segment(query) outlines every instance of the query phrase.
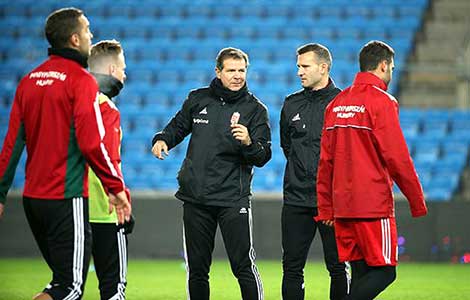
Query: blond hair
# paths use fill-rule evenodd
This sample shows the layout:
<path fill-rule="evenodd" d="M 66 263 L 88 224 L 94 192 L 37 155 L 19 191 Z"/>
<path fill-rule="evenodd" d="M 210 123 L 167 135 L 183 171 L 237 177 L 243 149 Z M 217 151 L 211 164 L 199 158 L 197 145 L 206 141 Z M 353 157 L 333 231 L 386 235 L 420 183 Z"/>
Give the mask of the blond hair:
<path fill-rule="evenodd" d="M 123 49 L 119 41 L 112 39 L 114 40 L 103 40 L 95 44 L 91 47 L 90 54 L 88 61 L 90 68 L 92 68 L 102 62 L 104 58 L 111 58 L 116 59 L 122 52 L 123 54 Z"/>

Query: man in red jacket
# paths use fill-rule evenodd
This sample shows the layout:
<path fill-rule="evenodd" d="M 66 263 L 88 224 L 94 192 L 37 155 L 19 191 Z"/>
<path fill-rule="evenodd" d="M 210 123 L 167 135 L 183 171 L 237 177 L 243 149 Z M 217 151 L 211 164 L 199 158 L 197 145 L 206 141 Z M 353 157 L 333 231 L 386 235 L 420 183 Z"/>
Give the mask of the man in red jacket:
<path fill-rule="evenodd" d="M 98 280 L 101 299 L 125 299 L 125 292 L 127 284 L 127 271 L 128 245 L 127 234 L 131 233 L 134 222 L 126 222 L 122 225 L 117 225 L 117 218 L 114 213 L 109 214 L 108 196 L 99 179 L 92 170 L 89 170 L 89 213 L 93 244 L 92 249 L 93 261 Z M 122 136 L 120 112 L 114 102 L 114 98 L 119 94 L 124 85 L 126 77 L 125 71 L 126 67 L 124 51 L 119 41 L 113 40 L 102 40 L 91 47 L 90 55 L 88 61 L 90 73 L 96 78 L 99 86 L 100 95 L 98 96 L 103 123 L 106 131 L 103 141 L 109 152 L 110 159 L 115 161 L 121 166 L 121 142 Z M 129 202 L 131 199 L 129 193 L 128 195 Z"/>
<path fill-rule="evenodd" d="M 17 89 L 10 115 L 9 127 L 0 155 L 0 214 L 2 213 L 7 193 L 12 181 L 17 164 L 25 145 L 27 149 L 26 176 L 23 198 L 24 209 L 33 234 L 44 258 L 53 272 L 52 280 L 43 291 L 33 298 L 37 300 L 62 299 L 81 299 L 90 259 L 91 247 L 90 226 L 88 220 L 88 162 L 103 183 L 109 193 L 111 203 L 115 205 L 120 224 L 130 218 L 131 209 L 126 195 L 124 182 L 117 162 L 111 160 L 102 140 L 105 133 L 97 98 L 98 88 L 96 81 L 86 70 L 92 35 L 89 29 L 89 23 L 82 11 L 74 8 L 56 10 L 47 19 L 45 29 L 46 36 L 51 46 L 48 59 L 22 79 Z"/>
<path fill-rule="evenodd" d="M 317 183 L 318 204 L 319 214 L 317 219 L 335 227 L 338 252 L 340 261 L 350 261 L 352 269 L 352 285 L 351 292 L 345 299 L 363 300 L 372 299 L 393 282 L 396 276 L 397 252 L 397 234 L 394 213 L 394 203 L 392 185 L 394 180 L 409 201 L 413 217 L 425 216 L 427 212 L 422 189 L 412 162 L 399 122 L 397 100 L 386 92 L 387 86 L 391 80 L 394 67 L 394 52 L 391 47 L 381 41 L 371 41 L 362 48 L 359 58 L 360 70 L 351 86 L 339 94 L 326 108 Z"/>

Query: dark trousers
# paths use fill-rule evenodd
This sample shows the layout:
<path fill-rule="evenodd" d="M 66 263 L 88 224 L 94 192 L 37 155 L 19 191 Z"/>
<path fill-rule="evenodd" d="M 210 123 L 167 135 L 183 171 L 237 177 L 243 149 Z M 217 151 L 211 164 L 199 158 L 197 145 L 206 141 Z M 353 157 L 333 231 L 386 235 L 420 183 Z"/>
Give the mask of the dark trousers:
<path fill-rule="evenodd" d="M 372 300 L 396 279 L 396 266 L 368 266 L 364 260 L 351 261 L 352 276 L 351 293 L 343 299 L 348 300 Z"/>
<path fill-rule="evenodd" d="M 312 208 L 288 205 L 284 205 L 282 209 L 281 223 L 282 225 L 283 268 L 282 293 L 283 300 L 297 300 L 304 299 L 304 270 L 310 246 L 314 238 L 318 227 L 321 237 L 325 262 L 330 276 L 330 300 L 336 300 L 342 299 L 347 294 L 348 286 L 348 281 L 345 264 L 339 262 L 335 237 L 334 228 L 313 220 L 313 217 L 317 215 L 317 208 Z"/>
<path fill-rule="evenodd" d="M 92 251 L 94 264 L 98 280 L 101 300 L 116 299 L 125 299 L 125 294 L 127 271 L 127 239 L 123 228 L 119 228 L 115 223 L 91 223 L 93 242 Z"/>
<path fill-rule="evenodd" d="M 61 200 L 53 200 L 35 199 L 24 197 L 23 200 L 24 210 L 29 224 L 35 239 L 44 258 L 53 273 L 52 280 L 43 291 L 49 294 L 54 300 L 63 299 L 69 300 L 82 298 L 84 285 L 86 280 L 90 259 L 91 249 L 91 232 L 88 220 L 88 200 L 83 198 L 77 198 Z"/>
<path fill-rule="evenodd" d="M 217 226 L 219 224 L 225 246 L 233 274 L 238 280 L 240 287 L 242 299 L 247 300 L 263 300 L 263 289 L 260 277 L 255 262 L 255 251 L 253 247 L 252 224 L 251 207 L 223 207 L 199 205 L 185 202 L 183 206 L 183 214 L 184 230 L 183 234 L 186 264 L 188 275 L 189 300 L 208 300 L 210 295 L 209 288 L 209 273 Z"/>

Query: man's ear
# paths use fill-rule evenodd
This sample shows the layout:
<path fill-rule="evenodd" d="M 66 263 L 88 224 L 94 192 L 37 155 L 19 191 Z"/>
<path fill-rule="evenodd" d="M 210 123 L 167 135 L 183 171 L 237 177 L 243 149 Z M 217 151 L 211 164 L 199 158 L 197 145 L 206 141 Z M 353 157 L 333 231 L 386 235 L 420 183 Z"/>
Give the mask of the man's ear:
<path fill-rule="evenodd" d="M 80 39 L 78 34 L 76 33 L 74 33 L 70 36 L 69 41 L 70 45 L 74 48 L 78 48 L 79 47 Z"/>
<path fill-rule="evenodd" d="M 114 64 L 109 64 L 108 67 L 108 75 L 113 75 L 116 69 L 116 65 Z"/>
<path fill-rule="evenodd" d="M 379 65 L 379 69 L 380 71 L 386 73 L 384 72 L 388 72 L 387 71 L 388 62 L 385 60 L 383 60 Z"/>
<path fill-rule="evenodd" d="M 220 79 L 220 75 L 221 71 L 216 67 L 215 66 L 215 70 L 216 76 L 219 80 Z"/>
<path fill-rule="evenodd" d="M 326 72 L 327 74 L 328 68 L 328 64 L 326 63 L 322 63 L 321 66 L 321 73 L 323 76 Z"/>

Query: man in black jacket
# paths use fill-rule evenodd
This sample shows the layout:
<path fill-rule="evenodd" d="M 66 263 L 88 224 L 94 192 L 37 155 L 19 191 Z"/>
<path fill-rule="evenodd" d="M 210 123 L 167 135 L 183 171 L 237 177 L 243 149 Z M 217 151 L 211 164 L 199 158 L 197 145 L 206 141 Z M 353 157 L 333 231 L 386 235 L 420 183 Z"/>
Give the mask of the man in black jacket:
<path fill-rule="evenodd" d="M 188 275 L 189 299 L 209 300 L 209 285 L 208 278 L 217 224 L 219 224 L 233 273 L 237 278 L 240 286 L 242 298 L 246 300 L 263 300 L 263 290 L 261 280 L 255 262 L 255 252 L 253 246 L 251 206 L 251 183 L 253 166 L 262 167 L 271 159 L 271 140 L 267 108 L 249 92 L 246 83 L 246 73 L 248 65 L 248 57 L 243 51 L 233 48 L 225 48 L 220 51 L 216 60 L 216 77 L 208 87 L 201 88 L 190 92 L 181 109 L 163 130 L 155 135 L 152 141 L 152 152 L 158 159 L 164 159 L 163 152 L 168 156 L 168 150 L 176 146 L 191 132 L 191 137 L 185 159 L 178 174 L 179 189 L 176 194 L 177 198 L 183 201 L 184 243 L 185 256 Z"/>
<path fill-rule="evenodd" d="M 342 299 L 346 295 L 348 287 L 348 282 L 345 263 L 339 263 L 333 227 L 312 220 L 317 214 L 316 179 L 324 110 L 328 104 L 340 91 L 329 77 L 329 73 L 332 63 L 331 54 L 327 48 L 319 44 L 307 44 L 297 49 L 297 61 L 298 73 L 303 89 L 286 97 L 281 113 L 280 126 L 281 146 L 287 159 L 284 180 L 284 202 L 281 219 L 282 227 L 283 269 L 282 292 L 283 300 L 295 300 L 304 299 L 304 286 L 303 270 L 305 266 L 309 249 L 318 227 L 322 241 L 325 262 L 331 278 L 330 293 L 330 300 Z"/>

